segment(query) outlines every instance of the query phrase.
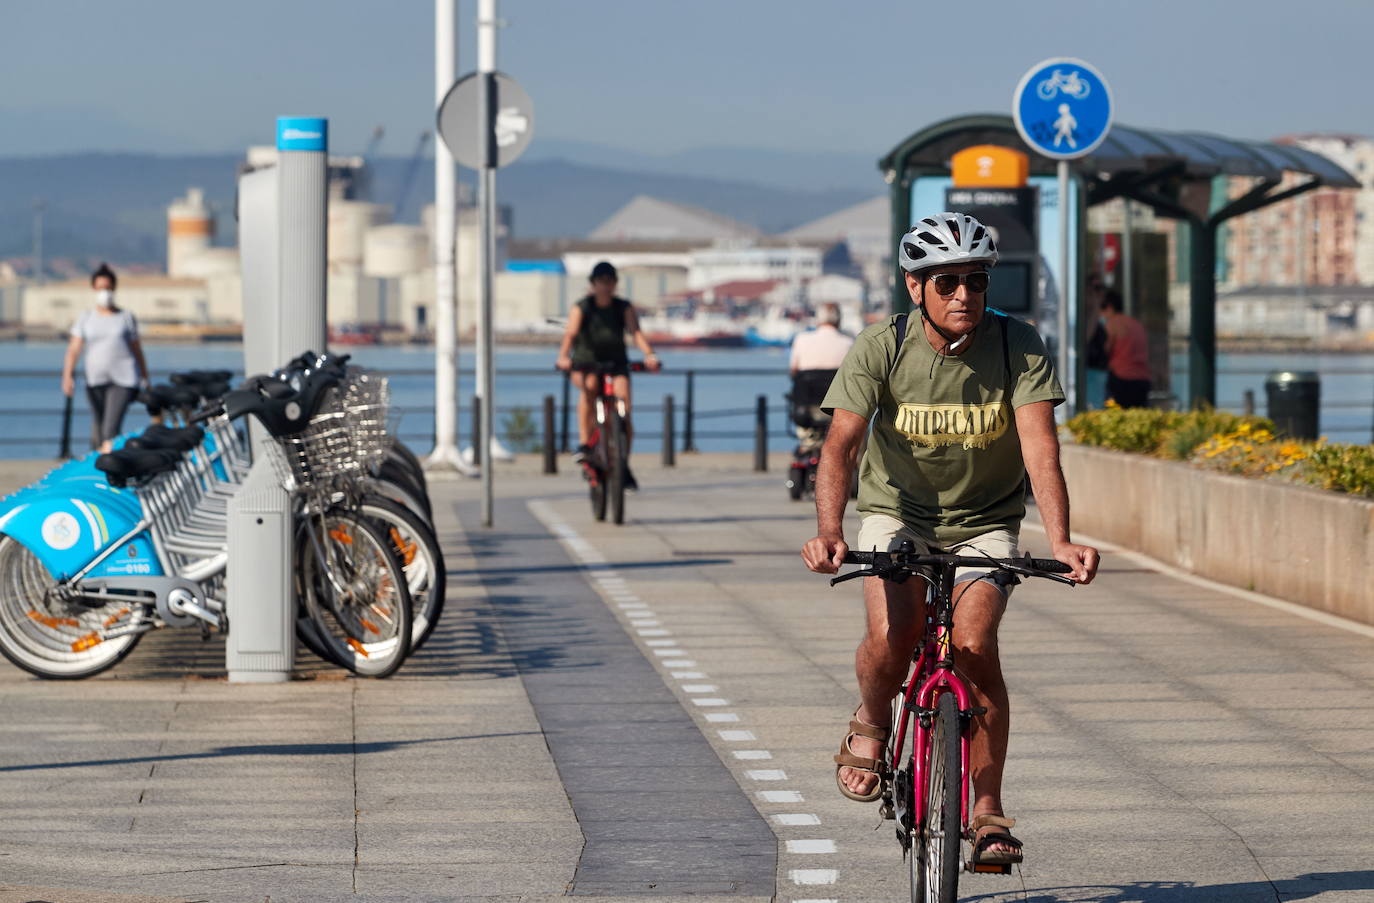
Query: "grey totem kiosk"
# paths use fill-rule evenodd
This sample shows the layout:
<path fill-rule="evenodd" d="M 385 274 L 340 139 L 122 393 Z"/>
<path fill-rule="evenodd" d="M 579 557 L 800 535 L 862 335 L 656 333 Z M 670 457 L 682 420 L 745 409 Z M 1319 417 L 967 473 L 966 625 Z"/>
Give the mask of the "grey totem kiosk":
<path fill-rule="evenodd" d="M 238 213 L 242 269 L 245 373 L 268 373 L 306 350 L 324 351 L 326 342 L 326 231 L 327 119 L 282 116 L 277 122 L 277 164 L 243 173 L 239 181 Z M 291 499 L 280 483 L 271 457 L 281 454 L 275 443 L 252 424 L 253 468 L 230 504 L 228 532 L 227 613 L 229 624 L 226 665 L 230 682 L 279 682 L 289 679 L 294 657 L 293 541 Z"/>

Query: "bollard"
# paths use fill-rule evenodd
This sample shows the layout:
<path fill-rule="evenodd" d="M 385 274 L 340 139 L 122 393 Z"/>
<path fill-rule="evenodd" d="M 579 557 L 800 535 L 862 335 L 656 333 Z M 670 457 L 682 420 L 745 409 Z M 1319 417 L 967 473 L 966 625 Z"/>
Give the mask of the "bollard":
<path fill-rule="evenodd" d="M 684 421 L 684 438 L 682 451 L 687 452 L 695 452 L 693 431 L 694 423 L 694 389 L 695 373 L 692 369 L 686 372 L 686 391 Z"/>
<path fill-rule="evenodd" d="M 559 450 L 564 453 L 571 451 L 569 443 L 570 395 L 571 377 L 570 373 L 564 373 L 562 388 L 562 401 Z"/>
<path fill-rule="evenodd" d="M 543 440 L 542 445 L 544 474 L 557 474 L 556 458 L 557 450 L 555 444 L 555 398 L 551 395 L 545 395 L 543 401 Z"/>
<path fill-rule="evenodd" d="M 64 397 L 64 409 L 58 457 L 59 460 L 66 460 L 70 458 L 70 439 L 73 410 L 73 398 L 70 394 Z"/>
<path fill-rule="evenodd" d="M 1255 398 L 1254 391 L 1250 389 L 1245 389 L 1243 395 L 1243 414 L 1247 416 L 1253 416 L 1256 410 L 1255 403 Z"/>
<path fill-rule="evenodd" d="M 474 395 L 472 407 L 472 439 L 473 459 L 471 463 L 475 466 L 480 466 L 485 456 L 482 450 L 481 421 L 481 403 L 479 397 Z"/>
<path fill-rule="evenodd" d="M 664 395 L 663 406 L 662 454 L 661 461 L 663 467 L 670 468 L 675 466 L 674 410 L 674 400 L 672 394 Z"/>
<path fill-rule="evenodd" d="M 767 469 L 767 397 L 760 394 L 757 398 L 754 452 L 754 471 L 764 473 Z"/>
<path fill-rule="evenodd" d="M 1274 422 L 1277 433 L 1296 439 L 1316 440 L 1319 434 L 1320 377 L 1316 372 L 1274 371 L 1269 374 L 1265 383 L 1267 398 L 1267 416 Z"/>

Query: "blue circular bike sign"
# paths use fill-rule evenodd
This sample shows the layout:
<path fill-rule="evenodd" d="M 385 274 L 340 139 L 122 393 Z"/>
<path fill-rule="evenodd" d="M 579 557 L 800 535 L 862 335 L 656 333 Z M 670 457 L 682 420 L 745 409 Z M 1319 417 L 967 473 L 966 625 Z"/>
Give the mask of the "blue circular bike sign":
<path fill-rule="evenodd" d="M 1111 126 L 1113 107 L 1110 89 L 1102 75 L 1087 62 L 1071 58 L 1054 58 L 1039 63 L 1024 75 L 1017 87 L 1013 102 L 1013 117 L 1019 133 L 1028 144 L 1042 155 L 1055 159 L 1071 159 L 1088 154 L 1104 140 Z"/>

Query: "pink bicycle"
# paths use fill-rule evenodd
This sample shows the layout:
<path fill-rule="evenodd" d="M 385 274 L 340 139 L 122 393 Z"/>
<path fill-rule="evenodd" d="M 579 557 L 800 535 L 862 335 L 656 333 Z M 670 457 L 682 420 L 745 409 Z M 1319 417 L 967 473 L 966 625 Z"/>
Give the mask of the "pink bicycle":
<path fill-rule="evenodd" d="M 900 583 L 914 575 L 928 582 L 925 634 L 914 653 L 912 671 L 893 703 L 893 719 L 885 757 L 881 811 L 884 817 L 896 820 L 896 835 L 909 864 L 912 903 L 956 903 L 958 881 L 961 870 L 1010 874 L 1010 865 L 975 864 L 960 857 L 962 839 L 972 840 L 969 817 L 969 740 L 972 719 L 987 710 L 972 704 L 972 693 L 956 670 L 951 649 L 957 568 L 972 567 L 1013 575 L 1045 578 L 1073 586 L 1073 582 L 1060 575 L 1073 570 L 1057 560 L 1022 558 L 1001 559 L 940 554 L 919 555 L 906 542 L 897 552 L 847 552 L 843 562 L 866 567 L 832 579 L 831 585 L 869 575 Z M 906 751 L 906 737 L 911 736 L 910 750 Z"/>

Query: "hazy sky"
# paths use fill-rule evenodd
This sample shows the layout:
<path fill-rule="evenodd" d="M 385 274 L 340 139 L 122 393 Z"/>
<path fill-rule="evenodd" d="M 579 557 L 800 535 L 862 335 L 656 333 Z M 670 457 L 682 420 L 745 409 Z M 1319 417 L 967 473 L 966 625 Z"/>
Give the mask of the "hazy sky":
<path fill-rule="evenodd" d="M 1050 55 L 1078 56 L 1096 64 L 1113 86 L 1119 121 L 1135 125 L 1210 130 L 1253 139 L 1309 129 L 1374 134 L 1374 3 L 1367 0 L 954 0 L 502 0 L 499 66 L 523 82 L 536 104 L 536 136 L 611 144 L 636 151 L 669 152 L 707 146 L 783 148 L 880 154 L 911 131 L 941 118 L 971 111 L 1009 111 L 1012 89 L 1028 66 Z M 433 115 L 433 2 L 422 0 L 3 0 L 0 59 L 0 156 L 91 149 L 236 152 L 249 143 L 268 143 L 279 112 L 329 116 L 335 151 L 359 151 L 376 123 L 389 131 L 383 153 L 407 153 Z M 460 0 L 459 71 L 475 63 L 474 0 Z"/>

